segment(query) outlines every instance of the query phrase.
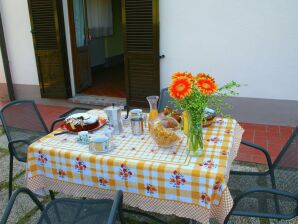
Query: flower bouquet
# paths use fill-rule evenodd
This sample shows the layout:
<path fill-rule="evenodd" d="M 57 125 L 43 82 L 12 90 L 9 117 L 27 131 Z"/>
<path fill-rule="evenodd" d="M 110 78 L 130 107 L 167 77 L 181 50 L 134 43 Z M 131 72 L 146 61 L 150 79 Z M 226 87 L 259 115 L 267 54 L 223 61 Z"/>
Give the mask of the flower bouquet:
<path fill-rule="evenodd" d="M 200 73 L 194 76 L 190 73 L 184 72 L 178 72 L 173 74 L 171 83 L 169 87 L 169 93 L 171 97 L 175 100 L 177 106 L 184 110 L 186 114 L 188 124 L 187 125 L 188 129 L 187 133 L 188 139 L 188 145 L 189 153 L 193 156 L 198 156 L 202 154 L 203 150 L 203 141 L 202 124 L 204 115 L 204 111 L 207 106 L 215 108 L 216 113 L 223 115 L 221 108 L 229 106 L 224 102 L 224 98 L 231 95 L 237 95 L 237 93 L 233 91 L 233 87 L 237 87 L 241 86 L 234 81 L 227 84 L 222 87 L 218 88 L 217 84 L 212 76 L 204 73 Z"/>

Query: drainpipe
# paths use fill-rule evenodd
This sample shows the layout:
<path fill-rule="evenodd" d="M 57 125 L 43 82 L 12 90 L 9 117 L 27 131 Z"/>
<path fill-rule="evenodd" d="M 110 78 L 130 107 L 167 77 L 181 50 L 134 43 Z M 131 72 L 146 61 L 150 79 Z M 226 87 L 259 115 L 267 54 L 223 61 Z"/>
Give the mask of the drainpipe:
<path fill-rule="evenodd" d="M 3 27 L 1 16 L 1 10 L 0 12 L 0 44 L 2 57 L 3 61 L 4 69 L 7 85 L 9 97 L 11 101 L 15 100 L 15 96 L 13 86 L 9 64 L 8 56 L 7 52 L 5 39 Z"/>

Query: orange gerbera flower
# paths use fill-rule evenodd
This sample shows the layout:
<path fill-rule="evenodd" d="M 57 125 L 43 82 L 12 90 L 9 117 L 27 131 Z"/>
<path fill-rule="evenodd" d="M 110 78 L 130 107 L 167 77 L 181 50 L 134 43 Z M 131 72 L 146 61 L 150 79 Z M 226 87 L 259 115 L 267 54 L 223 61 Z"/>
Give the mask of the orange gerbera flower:
<path fill-rule="evenodd" d="M 215 79 L 211 76 L 205 73 L 198 73 L 195 78 L 196 80 L 203 79 L 210 79 L 215 82 Z"/>
<path fill-rule="evenodd" d="M 203 73 L 199 73 L 196 77 L 197 80 L 196 85 L 201 93 L 206 94 L 204 95 L 209 95 L 215 93 L 217 89 L 217 85 L 214 79 L 214 78 L 207 74 Z"/>
<path fill-rule="evenodd" d="M 186 77 L 179 77 L 174 79 L 173 79 L 171 84 L 169 87 L 169 92 L 170 96 L 174 98 L 175 99 L 180 100 L 184 98 L 185 97 L 190 95 L 192 90 L 191 88 L 192 84 L 190 79 Z"/>
<path fill-rule="evenodd" d="M 185 72 L 177 72 L 172 75 L 172 79 L 175 79 L 181 77 L 190 78 L 188 79 L 193 79 L 193 77 L 191 73 Z"/>

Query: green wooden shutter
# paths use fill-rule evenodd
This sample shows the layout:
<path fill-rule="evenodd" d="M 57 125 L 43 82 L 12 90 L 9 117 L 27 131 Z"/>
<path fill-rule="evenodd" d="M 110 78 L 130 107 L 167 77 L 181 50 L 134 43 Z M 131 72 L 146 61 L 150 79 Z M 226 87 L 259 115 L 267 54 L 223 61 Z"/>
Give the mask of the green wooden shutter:
<path fill-rule="evenodd" d="M 122 4 L 124 39 L 125 65 L 126 79 L 128 101 L 128 105 L 149 107 L 145 96 L 154 95 L 159 95 L 160 89 L 159 60 L 159 19 L 158 0 L 122 0 Z"/>
<path fill-rule="evenodd" d="M 47 98 L 66 98 L 70 96 L 70 87 L 68 65 L 66 50 L 64 23 L 62 7 L 62 0 L 28 0 L 34 46 L 38 72 L 40 86 L 41 96 Z"/>

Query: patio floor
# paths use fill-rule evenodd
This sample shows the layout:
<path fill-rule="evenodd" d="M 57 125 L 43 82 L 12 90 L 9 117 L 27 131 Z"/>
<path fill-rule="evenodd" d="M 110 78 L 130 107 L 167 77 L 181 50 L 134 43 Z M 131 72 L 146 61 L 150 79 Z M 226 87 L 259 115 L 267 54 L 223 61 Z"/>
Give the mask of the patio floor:
<path fill-rule="evenodd" d="M 245 129 L 243 139 L 260 145 L 268 149 L 274 160 L 279 152 L 282 146 L 293 131 L 292 127 L 265 125 L 245 123 L 241 122 L 241 126 Z M 7 204 L 8 171 L 9 157 L 7 147 L 7 140 L 0 126 L 0 168 L 1 172 L 0 179 L 0 198 L 2 199 L 0 203 L 0 217 L 2 216 L 4 209 Z M 9 223 L 35 223 L 39 214 L 37 209 L 29 200 L 26 196 L 22 196 L 17 201 L 17 203 L 13 210 Z M 252 151 L 245 146 L 241 146 L 236 161 L 233 165 L 236 170 L 248 170 L 265 169 L 263 164 L 265 160 L 259 152 Z M 69 108 L 58 106 L 37 105 L 47 125 L 50 126 L 51 122 L 59 115 L 67 111 Z M 15 162 L 14 169 L 14 190 L 25 185 L 25 164 L 17 162 Z M 231 223 L 254 223 L 261 224 L 274 223 L 274 224 L 281 223 L 298 223 L 297 219 L 289 221 L 277 221 L 273 220 L 239 217 L 234 217 Z M 163 216 L 157 215 L 169 223 L 179 223 L 189 223 L 189 221 L 187 220 L 171 216 Z M 139 224 L 154 223 L 139 217 L 129 216 L 127 223 Z M 47 196 L 41 199 L 45 204 L 50 200 Z M 63 197 L 64 195 L 58 193 L 57 197 Z M 250 162 L 256 162 L 260 164 L 258 165 Z M 214 220 L 209 223 L 216 223 Z"/>

